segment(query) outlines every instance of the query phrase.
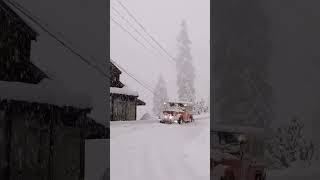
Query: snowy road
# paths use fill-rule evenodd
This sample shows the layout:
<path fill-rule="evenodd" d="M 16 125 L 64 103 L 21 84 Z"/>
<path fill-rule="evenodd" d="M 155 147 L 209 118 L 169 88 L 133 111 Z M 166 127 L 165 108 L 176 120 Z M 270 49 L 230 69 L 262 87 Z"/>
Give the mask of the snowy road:
<path fill-rule="evenodd" d="M 111 123 L 111 135 L 110 170 L 111 180 L 126 180 L 130 179 L 145 180 L 210 180 L 209 159 L 210 155 L 209 149 L 210 145 L 209 136 L 210 122 L 209 118 L 198 118 L 195 122 L 183 125 L 173 124 L 161 124 L 157 121 L 152 120 L 127 122 L 119 122 Z"/>

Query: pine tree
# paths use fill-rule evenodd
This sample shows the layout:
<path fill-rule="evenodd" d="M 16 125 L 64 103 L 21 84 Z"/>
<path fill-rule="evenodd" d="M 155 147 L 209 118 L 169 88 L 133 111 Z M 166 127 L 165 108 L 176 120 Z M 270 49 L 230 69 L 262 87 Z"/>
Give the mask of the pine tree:
<path fill-rule="evenodd" d="M 153 113 L 158 116 L 159 116 L 161 112 L 161 108 L 164 102 L 168 101 L 168 98 L 166 84 L 162 76 L 160 74 L 159 78 L 155 91 L 153 99 Z"/>
<path fill-rule="evenodd" d="M 184 20 L 181 25 L 181 30 L 179 35 L 177 39 L 179 51 L 178 55 L 176 59 L 177 77 L 178 92 L 178 96 L 179 100 L 184 101 L 194 102 L 195 100 L 195 90 L 194 85 L 195 75 L 194 68 L 192 63 L 192 59 L 190 47 L 191 42 L 188 35 L 186 22 Z"/>
<path fill-rule="evenodd" d="M 237 124 L 260 127 L 268 127 L 273 119 L 273 112 L 271 107 L 272 103 L 272 88 L 268 81 L 269 71 L 268 67 L 269 65 L 270 43 L 268 37 L 268 20 L 258 1 L 251 0 L 247 0 L 237 3 L 222 0 L 215 3 L 215 9 L 213 17 L 214 27 L 212 35 L 214 49 L 213 56 L 213 84 L 214 96 L 213 119 L 224 123 Z"/>

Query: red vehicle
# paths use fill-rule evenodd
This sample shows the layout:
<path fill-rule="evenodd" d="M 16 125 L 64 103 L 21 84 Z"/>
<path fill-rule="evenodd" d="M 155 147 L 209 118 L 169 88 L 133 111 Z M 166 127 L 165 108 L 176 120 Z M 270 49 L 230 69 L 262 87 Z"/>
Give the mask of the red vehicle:
<path fill-rule="evenodd" d="M 163 106 L 162 116 L 160 122 L 163 123 L 180 123 L 178 124 L 184 123 L 191 122 L 194 120 L 193 117 L 193 108 L 192 103 L 186 102 L 165 102 Z"/>
<path fill-rule="evenodd" d="M 266 180 L 266 168 L 264 163 L 264 130 L 256 128 L 241 127 L 229 126 L 214 124 L 214 128 L 211 132 L 211 136 L 213 144 L 211 147 L 211 155 L 212 159 L 210 159 L 211 168 L 213 175 L 220 178 L 219 180 Z M 214 169 L 220 167 L 219 175 Z"/>

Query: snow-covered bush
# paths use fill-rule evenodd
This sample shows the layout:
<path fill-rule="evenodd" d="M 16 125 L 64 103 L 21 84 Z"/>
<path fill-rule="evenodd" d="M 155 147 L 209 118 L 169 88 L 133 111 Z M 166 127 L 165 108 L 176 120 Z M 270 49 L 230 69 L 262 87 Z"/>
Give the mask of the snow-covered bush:
<path fill-rule="evenodd" d="M 206 102 L 202 99 L 201 100 L 196 102 L 194 105 L 193 110 L 196 114 L 200 115 L 201 114 L 207 113 L 209 112 L 209 108 Z"/>
<path fill-rule="evenodd" d="M 294 163 L 299 162 L 304 162 L 306 166 L 310 164 L 314 157 L 315 151 L 315 146 L 312 141 L 308 140 L 304 137 L 303 131 L 304 127 L 303 123 L 297 118 L 295 116 L 290 122 L 287 127 L 278 128 L 274 135 L 267 144 L 267 154 L 269 154 L 269 158 L 272 162 L 272 167 L 282 168 L 286 168 L 291 167 Z"/>

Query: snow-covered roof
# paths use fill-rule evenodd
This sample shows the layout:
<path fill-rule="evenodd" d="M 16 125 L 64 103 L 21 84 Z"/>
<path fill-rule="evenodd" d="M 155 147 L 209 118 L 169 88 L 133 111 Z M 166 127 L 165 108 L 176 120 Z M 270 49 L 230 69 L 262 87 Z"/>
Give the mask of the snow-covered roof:
<path fill-rule="evenodd" d="M 86 96 L 82 95 L 78 95 L 66 91 L 58 84 L 53 81 L 49 80 L 45 80 L 37 84 L 31 84 L 18 82 L 14 82 L 0 81 L 0 100 L 10 100 L 23 101 L 37 103 L 42 103 L 54 105 L 62 107 L 69 106 L 80 108 L 91 108 L 91 104 L 90 99 Z"/>
<path fill-rule="evenodd" d="M 125 86 L 126 87 L 120 88 L 114 87 L 110 87 L 110 93 L 115 94 L 119 94 L 133 96 L 137 96 L 137 97 L 139 96 L 138 92 L 130 90 L 129 88 Z"/>
<path fill-rule="evenodd" d="M 169 111 L 180 112 L 184 112 L 180 107 L 174 106 L 172 107 L 166 107 L 165 106 L 164 111 Z"/>
<path fill-rule="evenodd" d="M 184 101 L 179 101 L 171 100 L 166 102 L 171 103 L 175 103 L 188 104 L 194 104 L 192 102 Z"/>

